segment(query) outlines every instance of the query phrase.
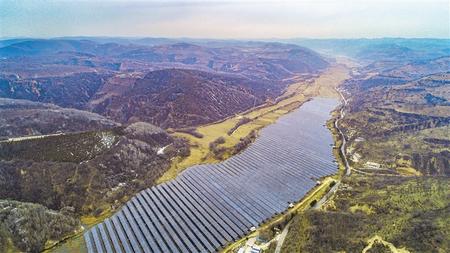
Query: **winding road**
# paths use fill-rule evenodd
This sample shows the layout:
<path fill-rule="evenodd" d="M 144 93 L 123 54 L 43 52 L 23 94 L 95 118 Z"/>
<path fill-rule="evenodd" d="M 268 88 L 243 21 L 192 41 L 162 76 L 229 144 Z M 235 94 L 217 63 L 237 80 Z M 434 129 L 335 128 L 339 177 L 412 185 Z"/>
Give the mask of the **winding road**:
<path fill-rule="evenodd" d="M 338 92 L 342 99 L 344 104 L 342 106 L 340 110 L 340 116 L 334 123 L 335 127 L 338 131 L 341 136 L 342 142 L 342 144 L 340 148 L 341 155 L 343 160 L 344 160 L 345 170 L 345 175 L 348 176 L 351 174 L 351 169 L 348 162 L 346 155 L 346 139 L 344 134 L 339 126 L 339 121 L 344 118 L 345 114 L 344 110 L 347 104 L 347 101 L 340 90 L 337 88 L 334 89 Z"/>

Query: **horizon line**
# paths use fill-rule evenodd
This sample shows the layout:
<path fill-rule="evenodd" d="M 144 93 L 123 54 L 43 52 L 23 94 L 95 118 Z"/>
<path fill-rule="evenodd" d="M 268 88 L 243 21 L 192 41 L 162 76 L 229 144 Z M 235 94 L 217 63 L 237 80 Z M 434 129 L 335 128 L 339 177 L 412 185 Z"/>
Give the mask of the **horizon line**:
<path fill-rule="evenodd" d="M 141 36 L 119 35 L 63 35 L 59 36 L 41 36 L 43 37 L 35 36 L 8 36 L 4 37 L 0 36 L 0 40 L 27 39 L 38 39 L 47 40 L 69 38 L 107 38 L 142 39 L 160 39 L 183 40 L 215 40 L 219 41 L 223 40 L 246 41 L 281 40 L 369 40 L 392 39 L 398 39 L 421 40 L 433 39 L 440 40 L 450 40 L 450 37 L 405 37 L 397 36 L 375 37 L 290 37 L 282 38 L 278 37 L 264 38 L 231 38 L 209 37 L 190 37 L 182 36 L 178 37 L 162 36 Z"/>

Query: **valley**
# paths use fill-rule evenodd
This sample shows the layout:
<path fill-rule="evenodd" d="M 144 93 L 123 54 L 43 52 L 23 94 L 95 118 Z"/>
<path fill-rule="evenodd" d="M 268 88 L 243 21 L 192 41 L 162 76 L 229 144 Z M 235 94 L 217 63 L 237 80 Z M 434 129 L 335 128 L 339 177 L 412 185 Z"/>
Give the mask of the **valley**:
<path fill-rule="evenodd" d="M 312 51 L 292 45 L 258 43 L 254 46 L 243 44 L 236 48 L 210 48 L 185 44 L 152 47 L 113 45 L 124 50 L 121 55 L 97 48 L 94 55 L 90 47 L 113 47 L 84 41 L 36 40 L 2 48 L 2 68 L 0 84 L 2 132 L 0 178 L 2 187 L 1 198 L 32 202 L 81 220 L 83 226 L 90 227 L 108 217 L 140 190 L 166 180 L 167 175 L 177 175 L 182 168 L 211 159 L 218 161 L 242 150 L 254 140 L 256 131 L 306 101 L 301 92 L 328 63 Z M 199 126 L 197 131 L 216 125 L 218 135 L 229 137 L 214 148 L 221 150 L 224 144 L 230 147 L 239 146 L 240 150 L 196 158 L 196 143 L 181 132 Z M 235 58 L 233 51 L 246 54 L 245 61 L 265 61 L 256 65 L 261 71 L 247 69 L 242 57 Z M 44 238 L 18 247 L 37 247 L 41 249 L 53 246 Z M 168 60 L 163 57 L 151 58 L 155 50 L 166 56 L 168 51 L 180 55 Z M 56 242 L 79 232 L 78 228 L 52 239 Z M 7 225 L 1 229 L 14 241 L 13 229 Z M 27 65 L 17 65 L 16 57 L 27 58 Z M 248 122 L 238 122 L 236 114 L 251 118 Z M 294 80 L 300 87 L 283 92 Z M 137 49 L 142 50 L 139 57 L 125 53 Z M 122 62 L 123 68 L 107 63 L 113 60 Z M 83 244 L 76 235 L 74 240 L 77 249 Z M 221 136 L 206 136 L 205 140 L 212 142 Z M 221 128 L 220 121 L 225 125 L 234 124 L 229 129 Z M 22 45 L 36 53 L 21 51 Z M 203 60 L 213 56 L 217 63 Z M 148 123 L 166 128 L 169 135 L 163 130 Z M 27 228 L 31 234 L 36 233 L 35 228 Z M 194 54 L 197 60 L 186 60 Z M 56 50 L 45 51 L 50 46 Z M 202 67 L 207 61 L 209 68 Z M 209 152 L 209 143 L 199 149 L 207 147 Z"/>
<path fill-rule="evenodd" d="M 0 108 L 0 199 L 3 210 L 0 214 L 0 251 L 90 252 L 115 251 L 237 252 L 249 243 L 265 252 L 275 252 L 281 230 L 287 237 L 278 247 L 283 252 L 435 252 L 444 252 L 448 249 L 447 240 L 448 179 L 450 166 L 449 133 L 450 116 L 449 77 L 450 62 L 444 46 L 438 41 L 427 49 L 415 40 L 363 43 L 341 48 L 338 41 L 332 51 L 346 56 L 326 56 L 298 45 L 275 42 L 207 41 L 146 44 L 96 41 L 64 38 L 13 42 L 0 48 Z M 32 240 L 21 242 L 18 238 L 38 234 L 40 229 L 46 232 Z M 326 39 L 311 48 L 331 50 Z M 33 226 L 13 222 L 23 220 L 29 223 L 39 219 L 46 221 Z M 338 99 L 347 101 L 336 108 Z M 288 123 L 296 115 L 297 121 Z M 424 243 L 417 243 L 419 236 Z"/>
<path fill-rule="evenodd" d="M 449 248 L 448 242 L 449 234 L 445 224 L 448 224 L 449 195 L 448 190 L 449 148 L 446 143 L 449 138 L 448 120 L 450 119 L 450 111 L 447 104 L 449 87 L 447 75 L 450 68 L 447 57 L 440 57 L 424 60 L 397 58 L 392 55 L 377 55 L 370 64 L 353 67 L 351 77 L 339 86 L 347 103 L 342 110 L 345 116 L 338 122 L 347 143 L 344 152 L 349 163 L 352 173 L 343 177 L 336 193 L 321 206 L 298 214 L 291 220 L 288 233 L 281 248 L 281 252 L 447 252 Z M 276 239 L 269 247 L 269 252 L 275 252 Z M 417 57 L 415 51 L 408 51 L 412 58 Z M 342 141 L 338 141 L 337 146 L 342 145 Z"/>
<path fill-rule="evenodd" d="M 298 108 L 305 102 L 315 97 L 325 97 L 338 98 L 335 88 L 349 76 L 349 69 L 344 65 L 336 64 L 317 77 L 291 84 L 281 96 L 274 101 L 216 123 L 210 124 L 192 129 L 197 134 L 191 134 L 174 130 L 174 135 L 185 138 L 189 141 L 191 147 L 189 156 L 180 161 L 176 161 L 172 166 L 158 181 L 161 182 L 172 179 L 185 168 L 198 164 L 207 163 L 213 163 L 227 158 L 238 153 L 256 138 L 259 130 L 264 127 L 275 122 L 280 117 Z M 219 139 L 224 141 L 213 148 L 220 150 L 212 150 L 210 144 Z M 244 124 L 242 119 L 246 119 Z"/>
<path fill-rule="evenodd" d="M 241 153 L 216 164 L 196 165 L 185 170 L 174 179 L 148 189 L 139 193 L 113 216 L 102 224 L 97 225 L 84 235 L 89 252 L 102 252 L 104 247 L 109 251 L 120 251 L 122 248 L 127 251 L 145 251 L 202 252 L 219 250 L 230 242 L 236 240 L 287 209 L 291 204 L 296 202 L 318 184 L 317 180 L 336 172 L 337 168 L 330 146 L 333 142 L 333 138 L 324 124 L 337 103 L 336 99 L 314 97 L 298 109 L 282 117 L 275 123 L 261 130 L 260 137 Z M 117 245 L 110 245 L 110 239 L 113 243 L 121 242 Z M 119 240 L 115 235 L 115 229 L 119 235 Z M 290 139 L 291 143 L 286 143 L 285 139 Z M 177 230 L 176 235 L 171 229 Z M 121 236 L 121 232 L 128 237 Z M 111 221 L 114 225 L 108 226 Z M 154 235 L 149 238 L 150 232 Z M 213 217 L 210 221 L 209 214 Z"/>
<path fill-rule="evenodd" d="M 291 83 L 290 79 L 300 75 L 305 78 L 321 72 L 328 67 L 329 63 L 314 51 L 294 45 L 275 43 L 241 43 L 235 46 L 220 45 L 211 47 L 184 43 L 150 46 L 130 44 L 125 45 L 116 43 L 101 44 L 91 41 L 66 39 L 68 40 L 40 40 L 24 41 L 1 48 L 0 53 L 8 57 L 0 60 L 2 68 L 0 78 L 0 97 L 29 100 L 38 102 L 51 103 L 63 107 L 85 110 L 97 113 L 117 122 L 125 124 L 143 121 L 165 128 L 191 127 L 214 122 L 274 99 Z M 26 60 L 26 64 L 17 64 L 17 59 Z M 49 51 L 49 46 L 55 50 Z"/>

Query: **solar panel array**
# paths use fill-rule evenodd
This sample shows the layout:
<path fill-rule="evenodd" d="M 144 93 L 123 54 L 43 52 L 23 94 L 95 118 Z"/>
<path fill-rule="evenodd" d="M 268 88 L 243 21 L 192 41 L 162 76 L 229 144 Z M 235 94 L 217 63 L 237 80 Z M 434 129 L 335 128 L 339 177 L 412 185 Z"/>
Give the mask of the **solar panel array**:
<path fill-rule="evenodd" d="M 228 243 L 248 233 L 251 227 L 255 227 L 288 208 L 289 203 L 298 201 L 315 186 L 318 178 L 335 173 L 337 168 L 332 152 L 333 138 L 324 124 L 329 117 L 329 112 L 338 104 L 335 99 L 315 98 L 295 111 L 279 119 L 276 123 L 264 128 L 255 142 L 243 152 L 221 163 L 194 166 L 186 170 L 173 180 L 147 189 L 139 193 L 128 202 L 114 215 L 85 233 L 84 237 L 89 253 L 114 252 L 214 252 Z"/>

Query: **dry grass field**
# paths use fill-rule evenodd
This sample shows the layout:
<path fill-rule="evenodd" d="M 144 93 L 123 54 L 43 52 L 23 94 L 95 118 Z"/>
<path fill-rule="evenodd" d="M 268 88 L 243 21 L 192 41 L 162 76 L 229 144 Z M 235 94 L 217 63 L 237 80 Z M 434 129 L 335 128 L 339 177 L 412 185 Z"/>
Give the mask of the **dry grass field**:
<path fill-rule="evenodd" d="M 197 164 L 217 162 L 230 156 L 235 152 L 235 146 L 244 138 L 251 135 L 251 133 L 273 123 L 280 117 L 299 107 L 303 103 L 315 96 L 338 98 L 338 94 L 334 88 L 349 77 L 349 69 L 343 65 L 338 64 L 331 67 L 315 79 L 294 83 L 288 87 L 276 102 L 269 103 L 246 112 L 234 116 L 223 121 L 198 127 L 195 131 L 203 136 L 200 138 L 185 132 L 175 131 L 173 134 L 178 137 L 186 138 L 189 142 L 191 147 L 189 157 L 182 159 L 178 158 L 173 160 L 172 167 L 157 181 L 160 183 L 174 178 L 184 169 Z M 219 146 L 225 149 L 222 158 L 216 158 L 210 149 L 210 143 L 222 137 L 225 141 Z M 226 133 L 231 129 L 244 117 L 250 119 L 247 123 L 241 125 L 237 128 L 229 135 Z"/>

